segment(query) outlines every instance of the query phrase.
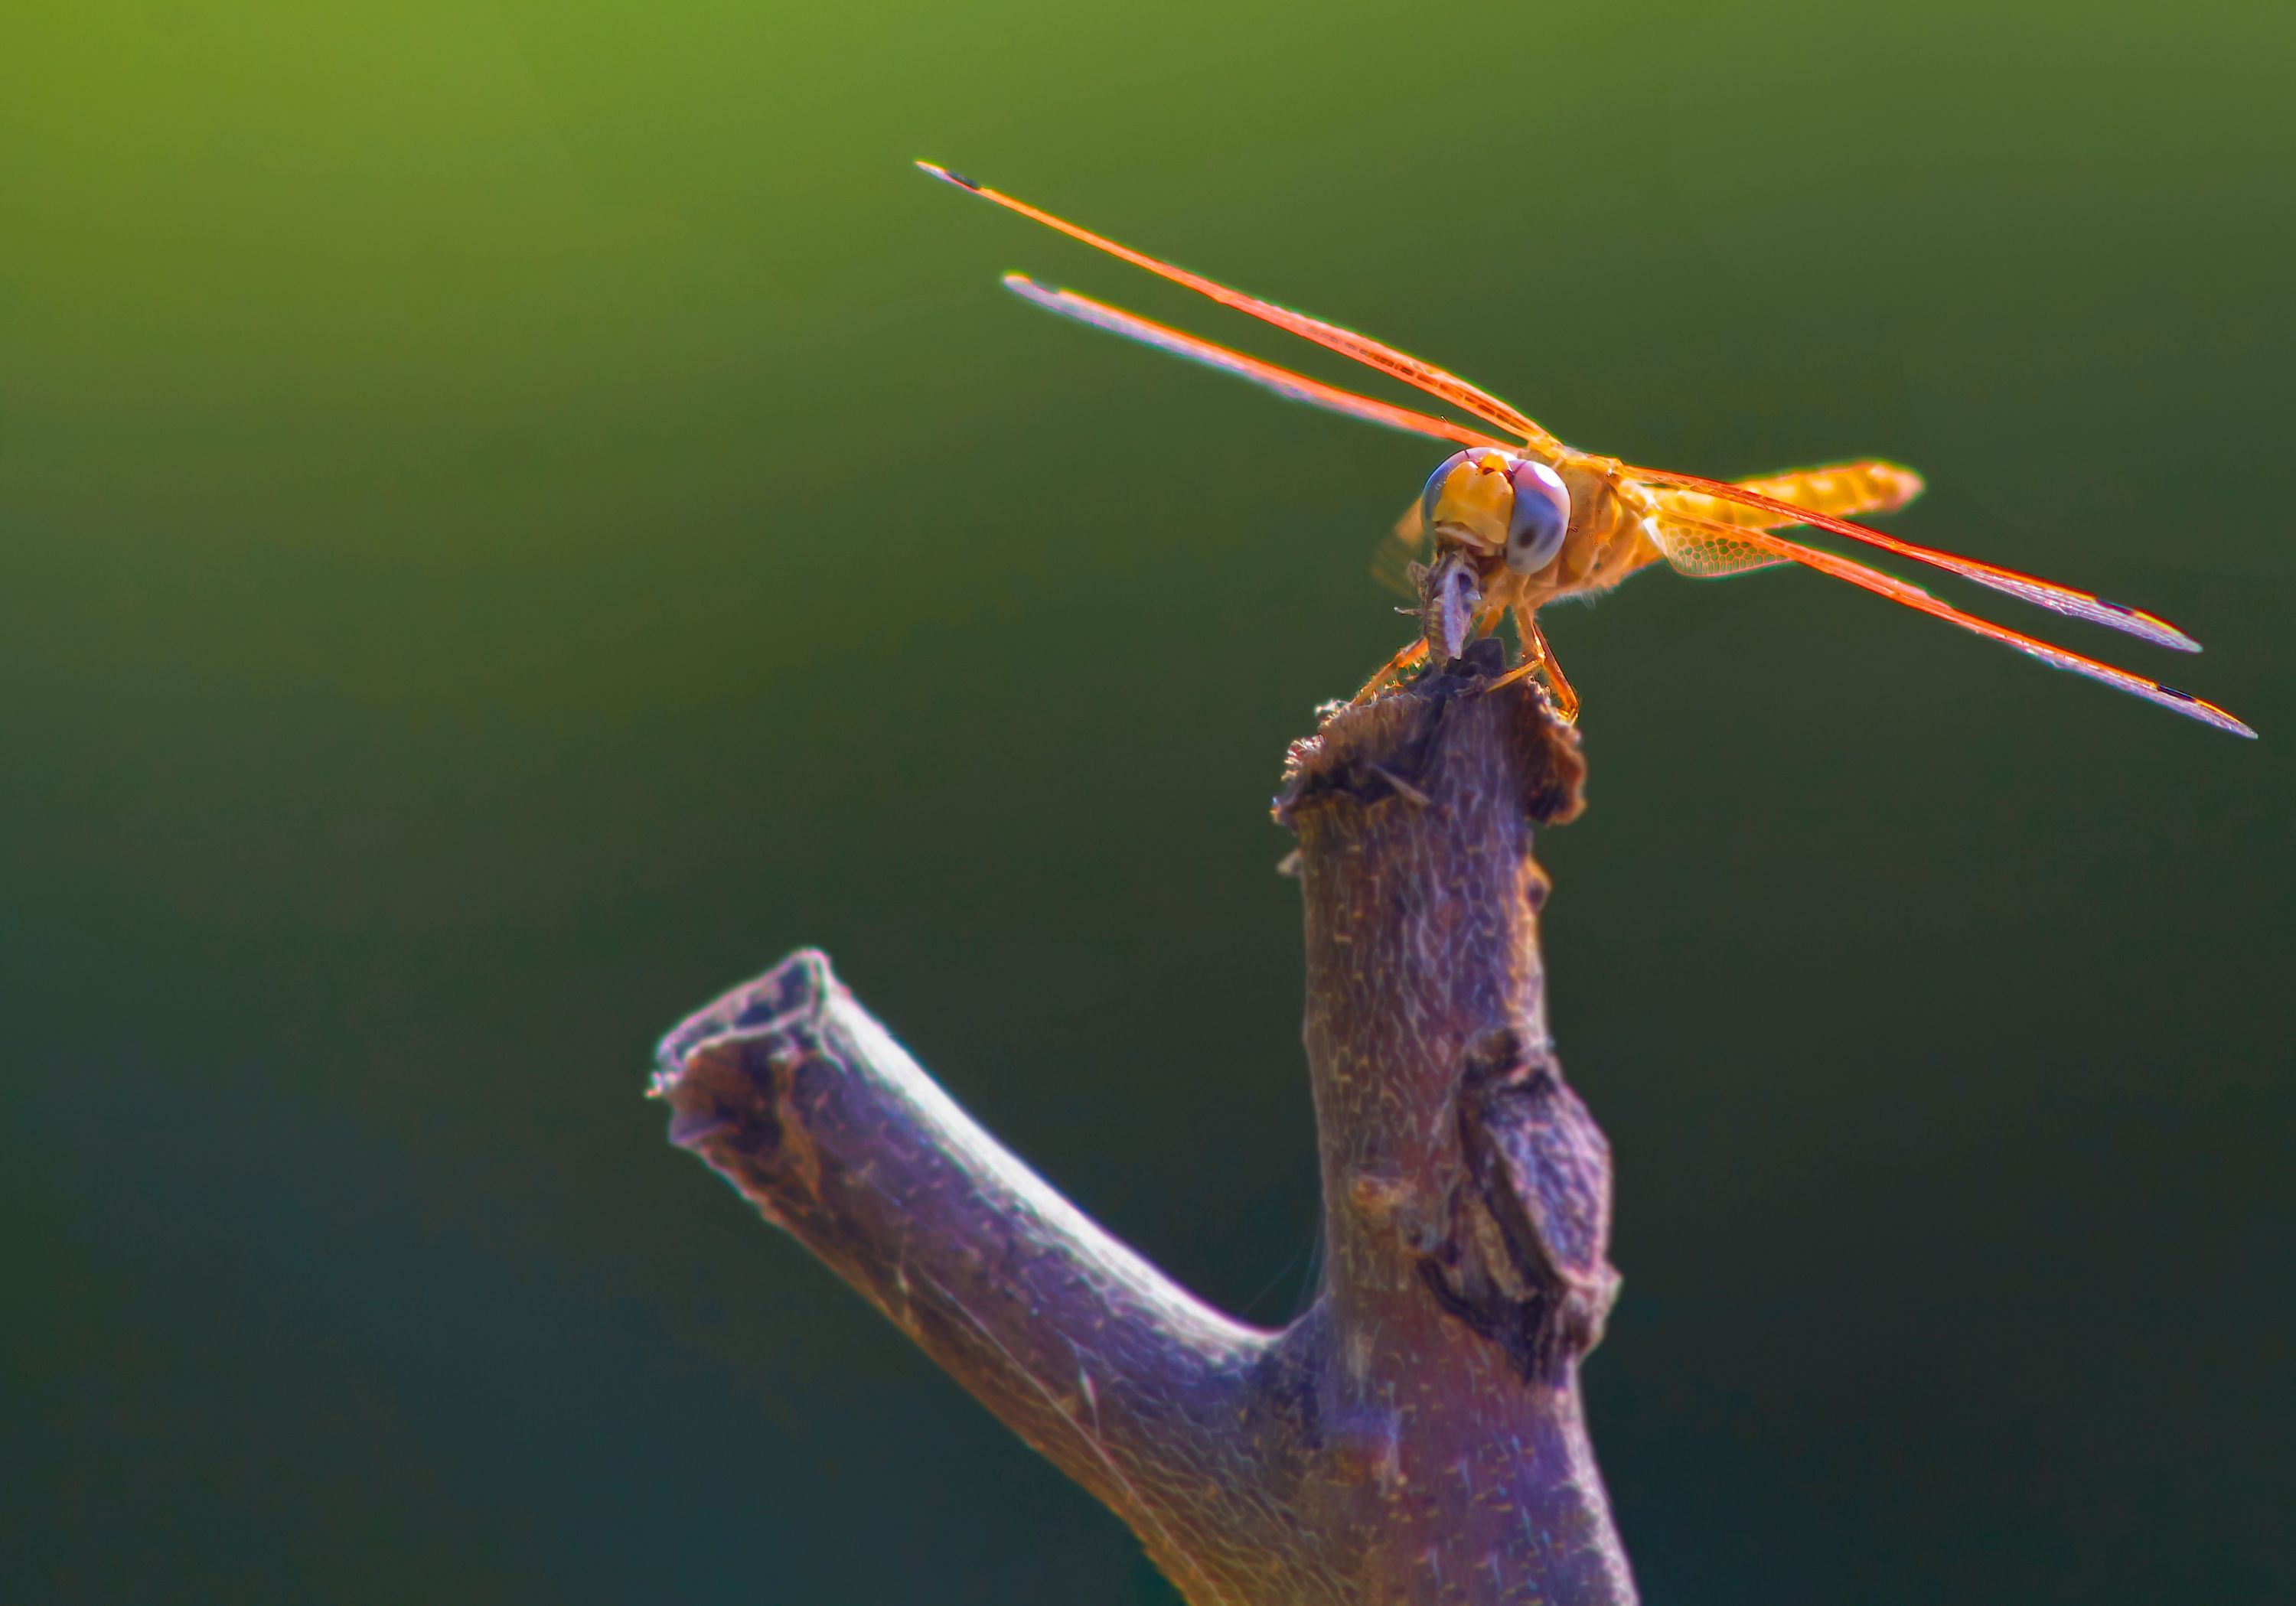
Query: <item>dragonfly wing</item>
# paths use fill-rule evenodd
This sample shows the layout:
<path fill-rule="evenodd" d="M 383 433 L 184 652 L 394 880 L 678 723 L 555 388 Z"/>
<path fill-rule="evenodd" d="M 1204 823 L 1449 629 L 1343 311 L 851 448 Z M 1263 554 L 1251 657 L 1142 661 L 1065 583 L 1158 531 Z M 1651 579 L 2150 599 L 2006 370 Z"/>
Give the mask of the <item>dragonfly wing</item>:
<path fill-rule="evenodd" d="M 1410 566 L 1418 560 L 1424 543 L 1423 500 L 1415 497 L 1374 552 L 1370 571 L 1378 585 L 1418 602 L 1418 589 L 1410 576 Z"/>
<path fill-rule="evenodd" d="M 1018 274 L 1007 274 L 1003 281 L 1007 289 L 1034 304 L 1064 316 L 1249 380 L 1283 397 L 1371 422 L 1473 447 L 1503 447 L 1502 442 L 1452 422 L 1339 389 L 1071 291 L 1050 289 Z"/>
<path fill-rule="evenodd" d="M 2160 616 L 2102 599 L 2095 594 L 2031 575 L 1922 546 L 1842 519 L 1741 486 L 1669 471 L 1628 466 L 1621 471 L 1635 479 L 1661 486 L 1680 487 L 1777 516 L 1781 523 L 1807 525 L 1922 562 L 2066 617 L 2116 629 L 2161 645 L 2181 651 L 2199 651 L 2199 643 Z"/>
<path fill-rule="evenodd" d="M 1867 460 L 1783 472 L 1734 481 L 1737 488 L 1837 518 L 1893 512 L 1913 500 L 1925 488 L 1922 477 L 1914 471 L 1885 461 Z M 1764 529 L 1783 528 L 1793 522 L 1773 512 L 1677 487 L 1659 487 L 1652 491 L 1661 507 L 1709 521 Z"/>
<path fill-rule="evenodd" d="M 1556 449 L 1561 444 L 1521 412 L 1461 378 L 1363 335 L 1250 296 L 1133 250 L 931 162 L 915 164 L 930 175 L 1229 307 L 1274 324 L 1381 371 L 1519 438 L 1525 443 Z"/>
<path fill-rule="evenodd" d="M 2253 738 L 2257 733 L 2224 709 L 2185 692 L 1956 610 L 1915 586 L 1853 561 L 1763 531 L 1718 524 L 1706 530 L 1710 538 L 1756 546 L 2013 648 L 2051 666 L 2088 677 L 2234 734 Z M 1660 527 L 1660 543 L 1685 538 L 1690 520 L 1652 520 Z"/>
<path fill-rule="evenodd" d="M 1742 527 L 1718 520 L 1662 516 L 1650 520 L 1645 528 L 1671 568 L 1688 577 L 1702 578 L 1723 578 L 1792 562 L 1795 560 L 1768 546 L 1757 545 L 1736 533 Z"/>

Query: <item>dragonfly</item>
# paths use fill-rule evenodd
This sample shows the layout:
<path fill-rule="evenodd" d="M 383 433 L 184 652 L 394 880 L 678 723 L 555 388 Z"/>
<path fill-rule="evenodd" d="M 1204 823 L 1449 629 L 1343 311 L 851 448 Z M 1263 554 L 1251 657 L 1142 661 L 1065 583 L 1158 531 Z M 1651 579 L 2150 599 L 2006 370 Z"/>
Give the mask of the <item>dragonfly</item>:
<path fill-rule="evenodd" d="M 1886 460 L 1851 462 L 1729 481 L 1633 464 L 1570 447 L 1515 407 L 1458 376 L 1355 332 L 1246 294 L 1121 244 L 934 163 L 916 163 L 929 176 L 1383 373 L 1477 421 L 1478 428 L 1334 387 L 1068 290 L 1051 288 L 1015 273 L 1004 284 L 1029 302 L 1070 319 L 1248 380 L 1292 401 L 1455 445 L 1398 525 L 1396 540 L 1414 551 L 1431 539 L 1438 561 L 1464 578 L 1464 634 L 1487 635 L 1512 615 L 1524 652 L 1509 678 L 1537 673 L 1561 718 L 1576 719 L 1579 704 L 1536 617 L 1546 602 L 1600 594 L 1658 561 L 1692 578 L 1721 578 L 1786 564 L 1800 565 L 2241 737 L 2257 733 L 2226 709 L 2193 694 L 1967 613 L 1902 578 L 1780 532 L 1810 529 L 1929 567 L 2075 620 L 2118 630 L 2160 647 L 2197 652 L 2200 643 L 2160 616 L 2037 576 L 1927 547 L 1854 521 L 1854 515 L 1892 512 L 1923 490 L 1921 475 Z M 1432 624 L 1366 681 L 1355 701 L 1369 701 L 1431 654 Z"/>

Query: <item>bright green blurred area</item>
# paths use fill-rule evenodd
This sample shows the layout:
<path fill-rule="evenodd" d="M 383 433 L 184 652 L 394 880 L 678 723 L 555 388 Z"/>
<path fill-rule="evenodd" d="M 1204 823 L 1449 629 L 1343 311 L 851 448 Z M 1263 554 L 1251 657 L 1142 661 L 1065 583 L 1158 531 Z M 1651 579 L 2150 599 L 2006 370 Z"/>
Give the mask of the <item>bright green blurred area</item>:
<path fill-rule="evenodd" d="M 639 1092 L 652 1037 L 720 988 L 808 940 L 1016 1149 L 1208 1297 L 1275 1323 L 1309 1282 L 1313 1141 L 1298 1049 L 1297 902 L 1263 809 L 1284 742 L 1403 638 L 1365 559 L 1443 448 L 1314 414 L 1028 310 L 995 286 L 1018 266 L 1353 384 L 1345 366 L 920 177 L 926 155 L 1162 254 L 1459 366 L 1585 447 L 1723 475 L 1874 452 L 1931 476 L 1901 531 L 2158 609 L 2210 643 L 2191 663 L 1983 598 L 1978 609 L 2211 696 L 2265 733 L 2243 744 L 1802 573 L 1714 586 L 1654 575 L 1548 627 L 1586 701 L 1593 808 L 1546 843 L 1555 1017 L 1568 1065 L 1616 1146 L 1623 1299 L 1587 1374 L 1598 1450 L 1652 1602 L 2259 1602 L 2289 1598 L 2291 943 L 2296 562 L 2281 474 L 2296 388 L 2289 7 L 1397 7 L 121 4 L 33 4 L 0 13 L 0 956 L 13 1025 L 0 1186 L 12 1316 L 0 1342 L 0 1595 L 12 1601 L 1168 1602 L 1130 1541 L 662 1136 Z"/>

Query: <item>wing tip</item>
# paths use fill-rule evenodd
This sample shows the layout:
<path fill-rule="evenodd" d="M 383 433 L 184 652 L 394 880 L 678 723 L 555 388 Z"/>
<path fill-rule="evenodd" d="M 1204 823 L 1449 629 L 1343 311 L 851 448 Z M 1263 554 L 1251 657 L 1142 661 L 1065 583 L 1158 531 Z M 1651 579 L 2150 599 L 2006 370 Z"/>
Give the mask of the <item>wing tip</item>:
<path fill-rule="evenodd" d="M 979 193 L 982 186 L 976 182 L 946 167 L 917 158 L 914 164 L 920 169 L 931 176 L 969 192 Z"/>
<path fill-rule="evenodd" d="M 2130 622 L 2135 633 L 2160 645 L 2181 651 L 2197 652 L 2202 650 L 2200 643 L 2163 618 L 2145 610 L 2098 597 L 2097 605 Z"/>
<path fill-rule="evenodd" d="M 2177 709 L 2205 723 L 2245 739 L 2256 740 L 2258 733 L 2227 710 L 2205 700 L 2163 683 L 2153 682 L 2154 689 L 2167 698 L 2173 699 Z"/>
<path fill-rule="evenodd" d="M 1075 307 L 1078 300 L 1071 293 L 1046 285 L 1020 272 L 1008 272 L 1001 276 L 1000 283 L 1004 289 L 1029 304 L 1056 311 L 1068 311 L 1076 315 Z"/>

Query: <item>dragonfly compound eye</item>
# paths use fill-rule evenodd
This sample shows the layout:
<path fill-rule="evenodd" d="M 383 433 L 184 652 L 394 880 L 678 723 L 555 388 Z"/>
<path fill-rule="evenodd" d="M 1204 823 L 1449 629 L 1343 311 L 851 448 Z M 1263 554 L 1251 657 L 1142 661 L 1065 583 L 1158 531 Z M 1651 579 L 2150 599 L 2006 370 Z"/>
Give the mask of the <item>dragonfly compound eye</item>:
<path fill-rule="evenodd" d="M 1423 529 L 1431 531 L 1436 522 L 1436 513 L 1441 493 L 1453 471 L 1469 461 L 1471 453 L 1463 449 L 1442 461 L 1428 479 L 1423 492 L 1421 510 Z"/>
<path fill-rule="evenodd" d="M 1510 479 L 1513 492 L 1505 552 L 1506 565 L 1516 573 L 1529 574 L 1546 567 L 1561 549 L 1570 521 L 1570 502 L 1567 491 L 1555 471 L 1542 463 L 1524 460 L 1513 469 Z"/>

